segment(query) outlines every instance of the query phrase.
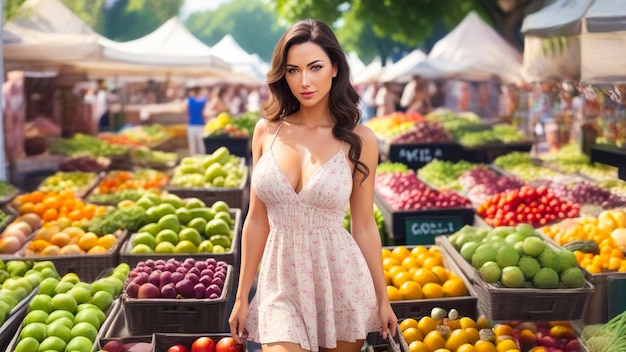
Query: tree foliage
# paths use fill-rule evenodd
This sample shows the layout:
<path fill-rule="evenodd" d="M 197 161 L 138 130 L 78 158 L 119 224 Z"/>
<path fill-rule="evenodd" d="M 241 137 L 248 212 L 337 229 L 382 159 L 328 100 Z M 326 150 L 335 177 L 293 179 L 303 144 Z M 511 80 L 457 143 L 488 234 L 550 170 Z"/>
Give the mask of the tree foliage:
<path fill-rule="evenodd" d="M 105 0 L 62 0 L 60 1 L 81 18 L 84 22 L 93 27 L 96 27 L 100 20 L 103 13 Z M 3 23 L 17 16 L 19 7 L 27 0 L 3 0 Z"/>
<path fill-rule="evenodd" d="M 227 34 L 231 34 L 244 50 L 250 53 L 256 53 L 266 61 L 270 59 L 276 42 L 285 30 L 285 26 L 280 25 L 277 16 L 267 4 L 260 0 L 235 0 L 222 6 L 215 10 L 195 13 L 189 16 L 185 23 L 188 29 L 203 42 L 211 46 L 215 44 Z"/>
<path fill-rule="evenodd" d="M 126 41 L 139 38 L 153 31 L 169 19 L 178 15 L 179 11 L 183 4 L 184 0 L 177 0 L 159 1 L 158 6 L 154 6 L 154 2 L 150 0 L 117 0 L 113 5 L 104 12 L 103 18 L 99 25 L 96 29 L 103 35 L 110 39 L 118 41 Z"/>

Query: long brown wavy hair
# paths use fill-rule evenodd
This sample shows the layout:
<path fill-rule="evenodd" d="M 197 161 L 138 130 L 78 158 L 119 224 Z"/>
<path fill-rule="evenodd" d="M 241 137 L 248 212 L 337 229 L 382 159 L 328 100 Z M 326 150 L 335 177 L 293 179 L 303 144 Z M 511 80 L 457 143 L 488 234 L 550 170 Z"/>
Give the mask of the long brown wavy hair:
<path fill-rule="evenodd" d="M 329 95 L 329 101 L 331 116 L 335 122 L 332 132 L 335 138 L 344 141 L 350 145 L 348 156 L 355 166 L 354 172 L 359 171 L 364 175 L 361 182 L 365 180 L 369 174 L 369 167 L 359 160 L 362 149 L 362 141 L 354 131 L 361 117 L 361 113 L 358 107 L 360 97 L 350 82 L 350 71 L 346 56 L 331 28 L 323 22 L 317 20 L 307 19 L 296 23 L 285 32 L 277 43 L 274 50 L 270 68 L 267 74 L 267 81 L 271 94 L 270 98 L 260 106 L 264 116 L 271 121 L 277 121 L 300 110 L 300 103 L 291 91 L 285 78 L 287 53 L 292 45 L 313 42 L 322 48 L 333 64 L 337 65 L 337 75 L 333 79 Z"/>

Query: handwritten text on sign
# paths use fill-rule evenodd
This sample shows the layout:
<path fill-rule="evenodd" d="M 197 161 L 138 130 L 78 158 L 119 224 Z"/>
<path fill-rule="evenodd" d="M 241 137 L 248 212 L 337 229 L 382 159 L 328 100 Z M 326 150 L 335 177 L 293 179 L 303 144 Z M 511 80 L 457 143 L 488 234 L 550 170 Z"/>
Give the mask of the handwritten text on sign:
<path fill-rule="evenodd" d="M 462 217 L 436 217 L 434 218 L 426 218 L 422 219 L 418 218 L 408 218 L 405 220 L 406 240 L 407 244 L 425 244 L 434 243 L 433 237 L 438 235 L 451 234 L 459 230 L 463 225 Z"/>
<path fill-rule="evenodd" d="M 436 147 L 421 147 L 419 148 L 403 148 L 399 149 L 398 153 L 398 157 L 401 161 L 426 163 L 434 159 L 443 159 L 443 149 Z"/>

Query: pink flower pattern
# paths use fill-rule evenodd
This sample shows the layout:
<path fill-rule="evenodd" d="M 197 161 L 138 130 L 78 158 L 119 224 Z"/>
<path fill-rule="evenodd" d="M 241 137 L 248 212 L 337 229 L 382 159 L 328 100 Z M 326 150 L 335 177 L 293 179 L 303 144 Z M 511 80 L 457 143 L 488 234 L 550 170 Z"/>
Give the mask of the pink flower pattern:
<path fill-rule="evenodd" d="M 342 149 L 316 171 L 299 193 L 295 192 L 276 162 L 270 148 L 259 160 L 252 175 L 252 186 L 267 208 L 270 230 L 259 271 L 256 293 L 251 303 L 246 328 L 249 333 L 249 340 L 259 343 L 286 342 L 299 343 L 305 350 L 318 351 L 320 347 L 335 348 L 337 341 L 352 341 L 365 338 L 368 332 L 377 330 L 380 324 L 373 282 L 366 262 L 358 246 L 349 232 L 343 228 L 343 220 L 348 206 L 352 188 L 352 173 Z"/>

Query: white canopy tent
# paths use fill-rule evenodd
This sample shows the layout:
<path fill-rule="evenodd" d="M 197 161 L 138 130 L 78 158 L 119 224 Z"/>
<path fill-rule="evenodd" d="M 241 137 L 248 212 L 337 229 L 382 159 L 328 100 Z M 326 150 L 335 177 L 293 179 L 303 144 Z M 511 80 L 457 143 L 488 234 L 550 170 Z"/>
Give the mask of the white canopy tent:
<path fill-rule="evenodd" d="M 496 77 L 505 82 L 515 82 L 520 81 L 521 55 L 474 12 L 470 12 L 461 23 L 442 39 L 438 41 L 425 59 L 404 74 L 409 76 L 418 74 L 428 78 L 453 78 L 474 81 L 487 81 Z"/>
<path fill-rule="evenodd" d="M 373 83 L 377 82 L 379 77 L 382 73 L 383 69 L 382 63 L 380 57 L 375 57 L 374 60 L 367 65 L 357 74 L 353 75 L 354 76 L 353 80 L 353 84 L 360 84 Z"/>
<path fill-rule="evenodd" d="M 350 68 L 350 72 L 352 77 L 353 78 L 361 72 L 365 67 L 365 65 L 356 52 L 352 51 L 347 54 L 347 60 Z"/>
<path fill-rule="evenodd" d="M 426 54 L 420 49 L 415 49 L 390 66 L 386 66 L 379 79 L 382 82 L 389 82 L 406 83 L 411 80 L 412 75 L 407 74 L 413 68 L 416 66 L 426 58 Z"/>
<path fill-rule="evenodd" d="M 18 69 L 27 70 L 55 69 L 64 64 L 80 60 L 88 60 L 99 59 L 101 52 L 101 47 L 99 43 L 99 35 L 63 4 L 56 0 L 28 0 L 20 7 L 18 16 L 6 23 L 3 27 L 3 57 L 6 70 Z"/>
<path fill-rule="evenodd" d="M 595 0 L 584 16 L 582 32 L 580 39 L 581 47 L 581 81 L 588 83 L 607 84 L 626 83 L 626 27 L 626 3 L 607 0 Z"/>
<path fill-rule="evenodd" d="M 522 74 L 526 81 L 539 81 L 556 78 L 560 79 L 575 80 L 580 77 L 581 53 L 580 41 L 578 35 L 581 31 L 583 16 L 594 0 L 556 0 L 547 6 L 525 17 L 521 30 L 524 35 L 525 47 Z"/>
<path fill-rule="evenodd" d="M 232 66 L 233 71 L 248 74 L 255 77 L 259 82 L 265 79 L 265 76 L 269 65 L 263 61 L 258 55 L 254 55 L 249 53 L 242 48 L 232 35 L 226 34 L 221 40 L 212 47 L 213 52 L 215 56 L 228 63 Z"/>

